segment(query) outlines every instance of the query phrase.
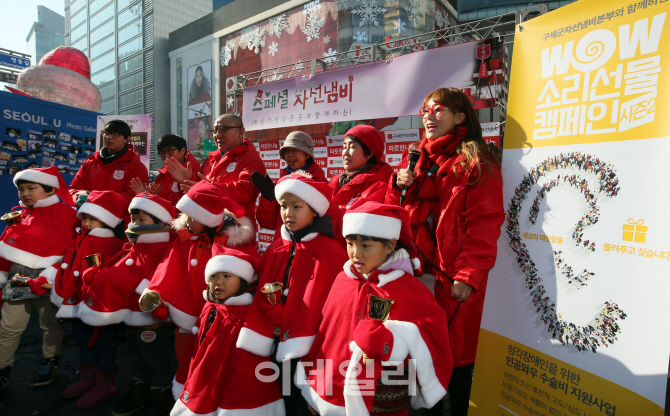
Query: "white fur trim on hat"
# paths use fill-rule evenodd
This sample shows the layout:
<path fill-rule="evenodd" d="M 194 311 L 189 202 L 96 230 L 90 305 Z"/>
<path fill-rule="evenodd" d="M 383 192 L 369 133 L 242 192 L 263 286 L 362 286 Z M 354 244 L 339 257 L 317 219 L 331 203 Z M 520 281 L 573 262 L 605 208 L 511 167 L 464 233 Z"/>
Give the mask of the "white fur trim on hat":
<path fill-rule="evenodd" d="M 15 185 L 19 180 L 24 180 L 50 186 L 57 189 L 59 188 L 59 182 L 58 177 L 47 173 L 35 170 L 28 169 L 19 172 L 15 175 L 13 180 Z"/>
<path fill-rule="evenodd" d="M 297 179 L 288 179 L 279 183 L 275 188 L 275 196 L 278 201 L 286 193 L 290 193 L 298 197 L 303 200 L 321 216 L 325 215 L 330 205 L 330 201 L 319 191 L 310 185 Z"/>
<path fill-rule="evenodd" d="M 93 204 L 89 202 L 85 202 L 77 212 L 77 217 L 81 219 L 83 214 L 88 214 L 96 218 L 112 228 L 116 227 L 120 223 L 122 219 L 113 215 L 110 211 L 98 205 Z"/>
<path fill-rule="evenodd" d="M 223 255 L 219 255 L 210 259 L 206 265 L 205 274 L 205 282 L 208 283 L 210 277 L 218 272 L 228 272 L 236 275 L 243 279 L 249 283 L 252 281 L 254 274 L 254 268 L 250 263 L 235 256 Z"/>
<path fill-rule="evenodd" d="M 217 215 L 210 212 L 193 201 L 188 195 L 184 195 L 179 201 L 176 206 L 177 209 L 192 218 L 196 221 L 208 227 L 217 227 L 223 222 L 224 216 L 224 211 Z"/>
<path fill-rule="evenodd" d="M 170 222 L 174 219 L 170 213 L 161 205 L 147 198 L 143 197 L 136 197 L 131 200 L 128 211 L 134 209 L 138 209 L 146 212 L 156 217 L 162 221 L 166 223 Z"/>
<path fill-rule="evenodd" d="M 385 239 L 399 239 L 402 225 L 402 219 L 392 217 L 367 213 L 357 212 L 346 213 L 343 217 L 343 222 L 342 235 L 346 237 L 348 235 L 360 235 Z"/>

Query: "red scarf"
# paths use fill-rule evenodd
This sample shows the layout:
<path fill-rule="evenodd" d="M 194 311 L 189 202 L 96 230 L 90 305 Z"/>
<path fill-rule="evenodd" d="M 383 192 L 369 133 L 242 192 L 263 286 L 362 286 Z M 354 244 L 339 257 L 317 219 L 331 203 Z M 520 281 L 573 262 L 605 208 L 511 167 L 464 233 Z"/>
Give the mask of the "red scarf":
<path fill-rule="evenodd" d="M 416 181 L 419 185 L 414 189 L 419 190 L 432 166 L 437 165 L 438 169 L 436 173 L 441 179 L 435 182 L 436 187 L 448 174 L 454 163 L 445 163 L 455 155 L 457 150 L 467 135 L 468 130 L 465 126 L 458 125 L 444 136 L 431 140 L 424 137 L 420 144 L 421 155 L 416 167 L 415 166 Z"/>

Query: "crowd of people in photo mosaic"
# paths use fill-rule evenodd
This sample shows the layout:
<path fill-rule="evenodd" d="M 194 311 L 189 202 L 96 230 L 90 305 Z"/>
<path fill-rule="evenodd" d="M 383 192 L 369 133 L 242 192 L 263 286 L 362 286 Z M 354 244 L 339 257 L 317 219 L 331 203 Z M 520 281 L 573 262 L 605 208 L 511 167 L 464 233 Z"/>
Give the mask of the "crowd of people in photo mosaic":
<path fill-rule="evenodd" d="M 599 192 L 611 197 L 616 196 L 620 189 L 616 172 L 612 166 L 596 157 L 577 152 L 551 157 L 532 168 L 515 189 L 515 193 L 508 207 L 506 232 L 512 249 L 515 253 L 517 263 L 525 275 L 525 285 L 530 291 L 533 306 L 553 337 L 564 345 L 572 345 L 580 351 L 592 350 L 595 354 L 597 347 L 614 343 L 621 328 L 615 321 L 626 318 L 626 314 L 614 303 L 608 300 L 592 324 L 578 325 L 562 319 L 562 315 L 556 311 L 556 305 L 546 293 L 544 281 L 539 275 L 536 265 L 531 258 L 526 244 L 520 240 L 519 221 L 523 204 L 534 186 L 539 184 L 542 178 L 558 169 L 571 170 L 575 169 L 596 174 L 599 182 Z M 563 182 L 578 188 L 585 198 L 590 211 L 578 221 L 571 235 L 577 246 L 582 246 L 589 252 L 595 252 L 595 243 L 583 238 L 584 228 L 598 222 L 599 208 L 595 194 L 589 189 L 587 180 L 578 175 L 567 172 L 562 175 Z M 586 286 L 595 273 L 588 271 L 578 272 L 565 261 L 563 251 L 553 251 L 554 263 L 560 272 L 567 278 L 567 282 L 577 289 Z M 549 180 L 543 184 L 529 210 L 528 218 L 531 224 L 536 223 L 540 210 L 540 202 L 550 190 L 561 183 L 561 173 L 556 178 Z"/>

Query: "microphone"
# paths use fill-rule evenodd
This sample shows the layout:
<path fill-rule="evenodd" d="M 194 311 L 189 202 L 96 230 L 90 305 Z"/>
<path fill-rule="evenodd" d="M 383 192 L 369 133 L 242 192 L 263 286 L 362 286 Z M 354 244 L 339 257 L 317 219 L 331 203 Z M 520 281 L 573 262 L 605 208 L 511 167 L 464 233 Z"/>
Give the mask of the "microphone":
<path fill-rule="evenodd" d="M 419 159 L 421 155 L 420 151 L 410 148 L 408 155 L 408 170 L 414 173 L 415 166 Z M 405 184 L 402 188 L 402 192 L 400 198 L 400 207 L 403 204 L 406 194 L 408 188 Z"/>

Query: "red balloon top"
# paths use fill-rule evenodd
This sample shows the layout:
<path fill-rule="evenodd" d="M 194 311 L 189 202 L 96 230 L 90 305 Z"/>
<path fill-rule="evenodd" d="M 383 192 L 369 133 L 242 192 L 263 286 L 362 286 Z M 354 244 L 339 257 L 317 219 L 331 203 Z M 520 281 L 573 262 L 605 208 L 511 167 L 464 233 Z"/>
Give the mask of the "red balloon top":
<path fill-rule="evenodd" d="M 38 65 L 51 65 L 66 68 L 74 71 L 80 74 L 90 80 L 90 66 L 89 61 L 85 54 L 76 48 L 65 46 L 61 46 L 49 52 L 43 56 Z"/>

